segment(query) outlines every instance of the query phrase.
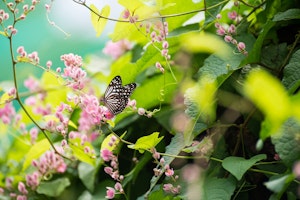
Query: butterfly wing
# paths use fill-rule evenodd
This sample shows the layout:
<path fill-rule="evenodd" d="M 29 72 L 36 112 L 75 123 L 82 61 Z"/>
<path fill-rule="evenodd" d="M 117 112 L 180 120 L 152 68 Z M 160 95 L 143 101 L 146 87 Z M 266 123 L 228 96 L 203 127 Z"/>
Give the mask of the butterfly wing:
<path fill-rule="evenodd" d="M 129 84 L 124 86 L 123 88 L 122 83 L 121 76 L 117 76 L 112 79 L 104 95 L 104 102 L 105 106 L 109 109 L 111 113 L 115 115 L 118 114 L 124 110 L 127 105 L 128 101 L 128 99 L 136 87 L 136 84 L 134 83 Z"/>

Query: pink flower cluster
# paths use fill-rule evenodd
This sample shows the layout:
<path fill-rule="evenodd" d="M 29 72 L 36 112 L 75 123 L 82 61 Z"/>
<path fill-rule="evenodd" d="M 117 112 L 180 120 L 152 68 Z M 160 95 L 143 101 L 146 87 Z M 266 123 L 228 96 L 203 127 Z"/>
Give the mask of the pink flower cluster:
<path fill-rule="evenodd" d="M 80 115 L 79 124 L 79 130 L 82 131 L 86 131 L 90 129 L 96 125 L 98 125 L 103 121 L 101 120 L 110 119 L 113 117 L 109 111 L 106 107 L 99 104 L 99 100 L 96 96 L 92 95 L 84 95 L 79 98 L 80 99 L 79 106 L 80 106 L 82 110 Z"/>
<path fill-rule="evenodd" d="M 121 16 L 125 19 L 128 19 L 130 23 L 134 23 L 137 22 L 138 18 L 139 18 L 138 15 L 134 15 L 132 12 L 132 15 L 128 9 L 127 9 L 123 12 L 123 16 Z"/>
<path fill-rule="evenodd" d="M 124 39 L 116 42 L 108 41 L 106 44 L 105 48 L 103 49 L 103 53 L 107 55 L 109 55 L 114 59 L 116 60 L 117 59 L 121 56 L 126 52 L 131 49 L 132 49 L 133 46 L 128 40 Z"/>
<path fill-rule="evenodd" d="M 25 50 L 26 49 L 22 46 L 21 46 L 17 48 L 17 53 L 19 54 L 20 58 L 26 58 L 31 62 L 34 64 L 39 64 L 40 59 L 38 55 L 38 52 L 34 51 L 34 52 L 28 54 Z"/>
<path fill-rule="evenodd" d="M 51 104 L 45 102 L 45 101 L 47 94 L 43 89 L 41 86 L 41 84 L 38 80 L 31 76 L 29 78 L 24 81 L 24 85 L 31 93 L 39 92 L 38 94 L 30 96 L 24 100 L 26 105 L 31 107 L 34 114 L 45 116 L 51 114 L 52 110 L 52 108 Z"/>
<path fill-rule="evenodd" d="M 38 173 L 42 176 L 47 176 L 54 173 L 63 173 L 66 171 L 67 167 L 67 166 L 63 159 L 60 155 L 57 155 L 54 151 L 50 150 L 51 151 L 47 151 L 44 155 L 40 157 L 39 161 L 35 160 L 32 163 L 33 166 L 37 168 Z M 63 151 L 61 148 L 60 151 Z"/>
<path fill-rule="evenodd" d="M 110 150 L 106 149 L 102 149 L 100 153 L 102 159 L 106 162 L 110 162 L 110 166 L 105 167 L 104 169 L 105 173 L 106 173 L 112 177 L 116 182 L 114 188 L 108 187 L 107 188 L 107 193 L 106 198 L 111 199 L 113 199 L 117 191 L 118 194 L 122 194 L 125 192 L 124 191 L 121 184 L 122 180 L 123 182 L 124 176 L 119 174 L 119 165 L 117 156 L 114 155 Z M 114 136 L 112 136 L 108 144 L 111 146 L 114 146 L 117 140 L 118 139 Z"/>
<path fill-rule="evenodd" d="M 239 52 L 240 52 L 245 55 L 248 55 L 248 53 L 246 50 L 246 48 L 245 43 L 241 42 L 238 42 L 235 38 L 234 40 L 234 36 L 236 33 L 236 26 L 233 24 L 231 24 L 226 28 L 218 22 L 221 18 L 222 17 L 219 13 L 216 18 L 217 18 L 217 23 L 216 21 L 215 26 L 217 29 L 217 34 L 224 37 L 225 42 L 231 43 L 234 45 L 235 45 Z M 239 22 L 239 17 L 236 11 L 233 11 L 228 13 L 228 17 L 232 20 L 234 20 L 237 22 Z"/>
<path fill-rule="evenodd" d="M 157 163 L 157 167 L 153 169 L 155 177 L 156 176 L 161 176 L 164 170 L 164 173 L 166 177 L 170 177 L 173 181 L 175 181 L 180 177 L 177 175 L 174 176 L 174 172 L 173 168 L 170 168 L 169 164 L 165 164 L 165 162 L 164 158 L 159 158 L 161 157 L 160 153 L 157 152 L 155 148 L 154 148 L 150 151 L 152 152 L 152 156 L 155 160 L 155 163 Z M 178 194 L 180 191 L 180 185 L 174 186 L 173 184 L 169 183 L 163 185 L 163 189 L 164 191 L 169 193 Z"/>
<path fill-rule="evenodd" d="M 14 108 L 12 103 L 10 102 L 11 103 L 7 103 L 2 107 L 0 107 L 0 118 L 3 123 L 7 125 L 11 123 L 14 118 L 16 114 L 15 108 Z"/>
<path fill-rule="evenodd" d="M 107 189 L 105 198 L 109 199 L 113 199 L 114 198 L 116 193 L 120 193 L 120 194 L 124 193 L 124 191 L 122 185 L 118 182 L 116 182 L 114 186 L 114 188 L 110 187 L 106 187 L 106 189 Z"/>
<path fill-rule="evenodd" d="M 68 54 L 65 54 L 61 56 L 61 60 L 64 61 L 64 65 L 66 66 L 62 75 L 65 78 L 67 78 L 67 85 L 75 90 L 80 90 L 84 88 L 86 80 L 86 72 L 81 68 L 82 66 L 82 60 L 81 56 L 75 55 L 72 53 Z M 61 71 L 57 69 L 57 72 Z"/>

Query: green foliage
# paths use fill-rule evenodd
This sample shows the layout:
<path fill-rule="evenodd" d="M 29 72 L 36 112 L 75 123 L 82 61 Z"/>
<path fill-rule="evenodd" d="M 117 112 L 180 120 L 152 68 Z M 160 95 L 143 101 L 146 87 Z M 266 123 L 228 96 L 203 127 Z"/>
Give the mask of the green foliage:
<path fill-rule="evenodd" d="M 135 144 L 131 145 L 128 145 L 128 147 L 139 151 L 140 153 L 144 153 L 145 150 L 150 150 L 156 146 L 163 138 L 164 137 L 159 137 L 159 132 L 155 132 L 150 135 L 141 137 L 137 140 Z"/>
<path fill-rule="evenodd" d="M 101 11 L 101 13 L 93 4 L 89 6 L 92 9 L 91 14 L 91 18 L 92 24 L 96 32 L 96 36 L 99 37 L 103 31 L 106 25 L 107 21 L 107 17 L 109 16 L 110 12 L 110 7 L 108 6 L 103 7 Z M 100 19 L 99 15 L 103 16 Z"/>
<path fill-rule="evenodd" d="M 249 168 L 253 166 L 255 163 L 264 159 L 266 159 L 266 155 L 262 154 L 258 155 L 257 155 L 247 160 L 243 158 L 239 157 L 233 157 L 233 156 L 225 158 L 222 163 L 222 166 L 239 180 L 241 180 L 241 179 L 245 173 L 249 170 Z"/>
<path fill-rule="evenodd" d="M 71 184 L 69 179 L 67 178 L 61 178 L 51 181 L 46 181 L 41 183 L 37 189 L 37 192 L 40 194 L 44 194 L 50 197 L 56 197 L 60 196 L 63 191 Z"/>
<path fill-rule="evenodd" d="M 32 161 L 38 158 L 48 150 L 50 149 L 50 144 L 48 140 L 46 139 L 42 139 L 44 140 L 41 140 L 32 146 L 28 152 L 25 157 L 25 160 L 23 164 L 23 171 L 25 170 L 31 165 Z"/>
<path fill-rule="evenodd" d="M 113 42 L 130 42 L 134 47 L 124 45 L 117 50 L 123 50 L 122 54 L 110 60 L 109 73 L 101 69 L 96 75 L 91 69 L 82 83 L 78 75 L 74 80 L 67 76 L 82 68 L 76 65 L 76 59 L 64 65 L 71 65 L 74 71 L 52 71 L 28 56 L 16 55 L 13 47 L 14 35 L 7 29 L 0 30 L 0 36 L 9 39 L 13 70 L 22 62 L 45 71 L 41 77 L 32 79 L 38 84 L 37 90 L 20 93 L 16 73 L 12 84 L 17 90 L 16 94 L 6 88 L 8 84 L 4 82 L 0 83 L 0 185 L 8 197 L 12 191 L 18 195 L 27 193 L 21 191 L 22 182 L 29 191 L 28 200 L 43 197 L 50 199 L 62 199 L 71 193 L 80 200 L 105 199 L 109 188 L 114 191 L 114 199 L 198 199 L 209 200 L 250 199 L 257 197 L 268 199 L 296 199 L 299 186 L 300 140 L 300 66 L 299 33 L 300 5 L 298 1 L 265 0 L 232 1 L 212 0 L 201 1 L 163 0 L 149 1 L 131 0 L 118 0 L 123 9 L 117 20 L 110 17 L 110 5 L 105 5 L 101 9 L 82 1 L 73 0 L 91 11 L 91 22 L 98 38 L 109 21 L 117 21 L 110 37 Z M 105 112 L 103 102 L 98 102 L 99 94 L 105 91 L 101 86 L 106 86 L 117 74 L 122 77 L 123 85 L 135 82 L 137 86 L 130 98 L 129 105 L 117 117 Z M 56 154 L 49 159 L 45 167 L 35 162 L 50 149 Z M 38 173 L 38 186 L 27 183 L 33 171 Z M 72 83 L 78 81 L 85 86 L 79 89 L 72 87 Z M 40 129 L 37 138 L 32 137 L 32 127 Z M 85 103 L 85 96 L 95 97 L 93 102 Z M 233 11 L 239 15 L 235 20 L 231 19 Z M 55 156 L 60 156 L 65 162 L 60 164 Z M 14 25 L 22 20 L 13 16 Z M 35 97 L 36 104 L 26 102 Z M 13 110 L 14 103 L 18 105 L 19 110 Z M 2 18 L 1 27 L 7 27 Z M 52 171 L 42 171 L 51 166 Z M 15 1 L 18 6 L 23 1 Z M 122 92 L 119 87 L 115 92 Z M 103 112 L 97 113 L 97 108 Z"/>
<path fill-rule="evenodd" d="M 95 156 L 91 153 L 86 153 L 84 150 L 84 148 L 88 147 L 91 150 L 95 148 L 88 142 L 86 142 L 82 145 L 80 144 L 81 142 L 80 138 L 75 138 L 73 139 L 69 139 L 69 143 L 70 147 L 73 152 L 73 154 L 77 159 L 81 161 L 89 164 L 93 166 L 96 166 L 96 161 L 93 156 Z"/>

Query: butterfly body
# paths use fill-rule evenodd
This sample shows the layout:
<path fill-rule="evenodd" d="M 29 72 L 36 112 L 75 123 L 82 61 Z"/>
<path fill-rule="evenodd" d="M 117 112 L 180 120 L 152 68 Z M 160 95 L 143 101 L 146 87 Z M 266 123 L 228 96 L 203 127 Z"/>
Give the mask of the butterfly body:
<path fill-rule="evenodd" d="M 122 86 L 122 80 L 120 76 L 117 76 L 112 79 L 105 92 L 103 101 L 105 105 L 113 115 L 116 115 L 120 113 L 124 110 L 128 103 L 128 100 L 133 91 L 136 87 L 136 83 L 131 83 L 124 86 Z"/>

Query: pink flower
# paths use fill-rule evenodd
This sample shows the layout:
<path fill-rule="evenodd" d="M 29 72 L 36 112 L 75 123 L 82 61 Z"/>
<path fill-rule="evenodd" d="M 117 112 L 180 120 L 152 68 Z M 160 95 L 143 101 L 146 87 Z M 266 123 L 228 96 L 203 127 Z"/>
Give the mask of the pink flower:
<path fill-rule="evenodd" d="M 112 175 L 113 171 L 113 168 L 111 167 L 104 167 L 105 174 L 106 172 L 107 174 Z"/>
<path fill-rule="evenodd" d="M 35 77 L 29 76 L 29 78 L 24 81 L 24 86 L 29 89 L 29 91 L 33 92 L 41 89 L 40 86 L 40 85 L 39 81 L 34 78 Z"/>
<path fill-rule="evenodd" d="M 104 150 L 101 150 L 101 158 L 105 161 L 110 161 L 112 159 L 113 155 L 113 154 L 110 150 L 106 149 L 102 149 Z"/>
<path fill-rule="evenodd" d="M 107 55 L 110 55 L 113 59 L 117 59 L 127 51 L 131 49 L 133 45 L 127 40 L 123 39 L 125 40 L 120 40 L 116 42 L 109 41 L 106 45 L 104 49 L 103 48 L 103 53 Z"/>
<path fill-rule="evenodd" d="M 131 15 L 129 10 L 127 9 L 123 12 L 123 16 L 121 16 L 125 19 L 128 19 L 130 15 Z"/>
<path fill-rule="evenodd" d="M 230 13 L 229 11 L 228 16 L 230 19 L 235 20 L 237 17 L 237 12 L 235 11 L 231 12 Z"/>
<path fill-rule="evenodd" d="M 238 50 L 240 51 L 244 51 L 246 47 L 245 44 L 246 43 L 240 42 L 239 42 L 237 46 Z"/>
<path fill-rule="evenodd" d="M 114 187 L 116 190 L 122 192 L 123 190 L 123 189 L 122 185 L 118 182 L 117 181 Z"/>
<path fill-rule="evenodd" d="M 28 191 L 27 191 L 24 183 L 23 182 L 19 182 L 18 185 L 18 189 L 21 193 L 26 194 L 28 194 Z"/>
<path fill-rule="evenodd" d="M 105 198 L 109 199 L 113 199 L 115 195 L 115 189 L 110 187 L 106 187 L 107 189 Z"/>
<path fill-rule="evenodd" d="M 223 28 L 225 27 L 219 26 L 217 30 L 217 34 L 221 36 L 225 35 L 226 33 L 225 29 Z"/>
<path fill-rule="evenodd" d="M 16 112 L 14 108 L 12 103 L 11 102 L 6 104 L 5 103 L 4 107 L 0 108 L 0 121 L 1 119 L 4 124 L 10 124 L 11 122 L 11 121 L 16 114 Z"/>
<path fill-rule="evenodd" d="M 166 165 L 165 170 L 166 168 L 165 175 L 169 177 L 174 175 L 174 170 L 173 169 L 168 166 L 170 165 Z"/>
<path fill-rule="evenodd" d="M 227 42 L 231 42 L 233 38 L 231 37 L 233 36 L 227 35 L 224 37 L 224 40 Z"/>
<path fill-rule="evenodd" d="M 237 33 L 236 32 L 236 28 L 235 25 L 231 24 L 228 29 L 228 33 L 233 34 Z"/>
<path fill-rule="evenodd" d="M 172 190 L 173 186 L 173 185 L 169 183 L 170 184 L 164 184 L 163 186 L 163 190 L 166 192 L 170 192 Z"/>

